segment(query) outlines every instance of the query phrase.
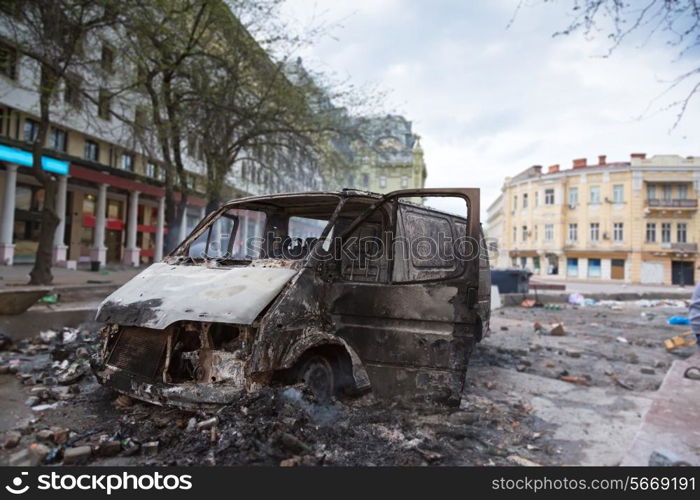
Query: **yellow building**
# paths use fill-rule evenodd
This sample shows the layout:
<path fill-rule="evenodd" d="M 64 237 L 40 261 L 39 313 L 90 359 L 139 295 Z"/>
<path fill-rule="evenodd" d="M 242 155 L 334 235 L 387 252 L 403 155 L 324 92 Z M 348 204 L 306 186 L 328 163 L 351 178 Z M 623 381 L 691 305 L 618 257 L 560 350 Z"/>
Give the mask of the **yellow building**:
<path fill-rule="evenodd" d="M 585 159 L 574 160 L 572 169 L 560 169 L 559 165 L 550 166 L 545 173 L 540 166 L 532 166 L 513 178 L 506 178 L 501 198 L 489 208 L 489 219 L 499 223 L 497 245 L 500 251 L 495 262 L 530 269 L 536 274 L 584 279 L 656 284 L 695 284 L 698 265 L 698 241 L 700 237 L 700 217 L 698 213 L 698 195 L 700 188 L 700 157 L 683 158 L 675 155 L 659 155 L 647 158 L 645 154 L 632 154 L 629 162 L 608 163 L 605 156 L 600 156 L 597 163 L 592 165 Z"/>

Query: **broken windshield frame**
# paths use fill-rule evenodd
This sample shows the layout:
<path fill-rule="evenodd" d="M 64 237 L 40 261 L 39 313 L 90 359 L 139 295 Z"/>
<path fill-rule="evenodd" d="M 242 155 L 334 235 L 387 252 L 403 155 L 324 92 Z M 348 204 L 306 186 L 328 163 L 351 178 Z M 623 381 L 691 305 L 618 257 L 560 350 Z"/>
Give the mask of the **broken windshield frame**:
<path fill-rule="evenodd" d="M 286 202 L 289 197 L 284 195 L 278 198 L 273 196 L 227 204 L 204 218 L 192 232 L 170 255 L 183 261 L 201 262 L 216 261 L 214 262 L 250 263 L 256 260 L 290 260 L 305 261 L 315 253 L 315 249 L 322 246 L 332 229 L 339 210 L 347 199 L 334 194 L 324 195 L 326 203 L 332 196 L 332 203 L 325 212 L 319 210 L 312 204 L 284 204 L 282 210 L 274 205 L 278 199 Z M 248 236 L 243 244 L 250 251 L 252 243 L 257 245 L 252 249 L 258 253 L 252 256 L 247 253 L 243 259 L 234 256 L 234 246 L 241 246 L 237 238 L 246 232 L 247 221 L 245 215 L 250 213 L 256 213 L 261 215 L 263 219 L 262 228 L 254 242 Z M 216 247 L 214 226 L 225 218 L 232 221 L 231 230 L 226 232 L 228 239 L 224 255 L 210 255 L 212 247 Z M 310 234 L 306 234 L 306 238 L 299 237 L 298 224 L 303 222 L 303 218 L 314 225 L 311 231 L 319 232 L 321 222 L 326 222 L 317 238 Z M 205 236 L 206 240 L 199 242 L 205 247 L 200 255 L 192 255 L 192 247 Z M 280 242 L 295 246 L 287 251 L 279 251 Z M 285 224 L 279 225 L 278 215 L 284 215 Z M 306 196 L 310 199 L 321 196 L 315 194 Z M 294 234 L 287 234 L 291 230 Z"/>

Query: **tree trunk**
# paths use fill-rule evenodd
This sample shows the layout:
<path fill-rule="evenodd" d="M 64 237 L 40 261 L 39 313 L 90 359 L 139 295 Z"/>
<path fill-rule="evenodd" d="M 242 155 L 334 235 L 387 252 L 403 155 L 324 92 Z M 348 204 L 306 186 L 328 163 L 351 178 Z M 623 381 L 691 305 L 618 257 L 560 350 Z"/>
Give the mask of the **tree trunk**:
<path fill-rule="evenodd" d="M 30 285 L 50 285 L 53 281 L 53 276 L 51 271 L 52 261 L 52 253 L 55 233 L 60 221 L 59 217 L 55 210 L 55 204 L 57 187 L 55 180 L 47 176 L 50 180 L 44 185 L 45 194 L 44 207 L 41 213 L 39 243 L 33 268 L 30 274 Z"/>
<path fill-rule="evenodd" d="M 39 100 L 40 108 L 40 116 L 38 133 L 32 145 L 32 152 L 33 158 L 32 173 L 44 188 L 45 194 L 44 205 L 42 213 L 38 247 L 33 268 L 30 274 L 30 285 L 48 285 L 53 283 L 53 276 L 51 271 L 52 261 L 52 250 L 55 232 L 60 220 L 56 210 L 56 201 L 57 183 L 53 175 L 44 172 L 42 165 L 42 154 L 50 124 L 49 110 L 50 100 L 56 86 L 58 78 L 54 70 L 46 64 L 42 64 L 40 72 Z"/>

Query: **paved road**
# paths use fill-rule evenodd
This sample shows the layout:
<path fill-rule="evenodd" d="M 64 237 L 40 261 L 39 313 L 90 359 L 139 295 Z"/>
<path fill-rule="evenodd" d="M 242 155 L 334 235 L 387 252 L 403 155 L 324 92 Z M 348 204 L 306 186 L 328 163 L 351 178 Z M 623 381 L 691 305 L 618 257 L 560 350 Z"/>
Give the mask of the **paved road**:
<path fill-rule="evenodd" d="M 64 286 L 87 285 L 91 282 L 101 282 L 113 284 L 123 284 L 141 271 L 143 268 L 134 268 L 110 267 L 98 272 L 92 272 L 84 269 L 70 270 L 54 267 L 52 271 L 54 278 L 53 286 Z M 30 265 L 16 265 L 14 266 L 0 266 L 0 287 L 10 286 L 25 285 L 29 282 Z"/>

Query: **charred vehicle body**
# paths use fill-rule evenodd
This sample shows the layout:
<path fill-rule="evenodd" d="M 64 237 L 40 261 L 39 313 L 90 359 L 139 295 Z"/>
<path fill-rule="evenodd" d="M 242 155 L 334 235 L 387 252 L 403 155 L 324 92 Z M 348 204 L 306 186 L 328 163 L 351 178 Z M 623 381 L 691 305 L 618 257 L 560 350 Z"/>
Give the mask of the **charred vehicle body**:
<path fill-rule="evenodd" d="M 155 263 L 108 297 L 100 306 L 96 319 L 107 324 L 103 331 L 103 346 L 92 367 L 101 383 L 142 400 L 182 408 L 230 403 L 240 391 L 252 391 L 264 384 L 305 383 L 318 398 L 371 391 L 375 396 L 458 405 L 471 351 L 488 329 L 490 310 L 490 272 L 479 220 L 479 189 L 424 189 L 398 191 L 384 195 L 353 191 L 271 195 L 233 201 L 207 216 L 163 262 Z M 421 203 L 425 197 L 456 200 L 461 204 L 458 215 L 429 208 Z"/>

